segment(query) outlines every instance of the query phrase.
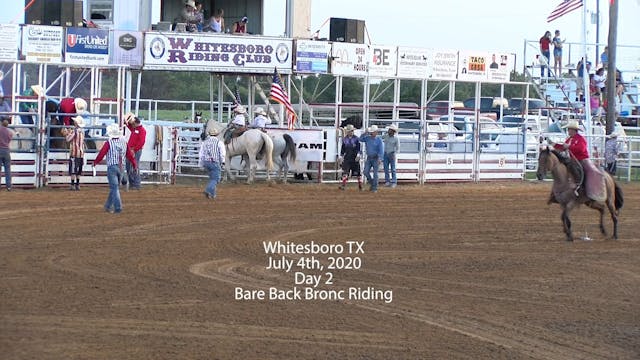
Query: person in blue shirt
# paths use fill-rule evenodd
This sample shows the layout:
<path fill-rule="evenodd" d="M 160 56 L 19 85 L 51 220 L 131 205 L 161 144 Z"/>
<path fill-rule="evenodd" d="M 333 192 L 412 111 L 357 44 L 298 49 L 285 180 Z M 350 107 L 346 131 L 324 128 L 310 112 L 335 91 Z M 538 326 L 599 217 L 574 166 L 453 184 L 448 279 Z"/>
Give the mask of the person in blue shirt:
<path fill-rule="evenodd" d="M 364 134 L 361 135 L 359 140 L 365 144 L 367 157 L 366 158 L 364 169 L 364 174 L 370 185 L 370 192 L 377 192 L 378 182 L 378 175 L 379 167 L 384 155 L 384 147 L 382 139 L 377 136 L 379 131 L 377 125 L 371 125 Z M 371 175 L 371 171 L 373 168 L 373 178 Z"/>

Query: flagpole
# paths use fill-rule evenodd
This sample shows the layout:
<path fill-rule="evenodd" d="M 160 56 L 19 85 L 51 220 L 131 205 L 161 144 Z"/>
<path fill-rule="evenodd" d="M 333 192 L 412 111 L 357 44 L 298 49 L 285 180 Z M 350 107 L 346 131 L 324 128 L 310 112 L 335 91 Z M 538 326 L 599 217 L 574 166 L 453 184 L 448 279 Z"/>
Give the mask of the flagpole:
<path fill-rule="evenodd" d="M 583 12 L 582 21 L 582 45 L 583 60 L 582 64 L 583 68 L 583 75 L 584 103 L 585 115 L 584 124 L 587 143 L 589 149 L 591 149 L 591 119 L 590 96 L 591 98 L 589 83 L 589 74 L 587 70 L 587 38 L 586 34 L 587 18 L 587 11 L 586 0 L 583 0 L 582 8 Z"/>

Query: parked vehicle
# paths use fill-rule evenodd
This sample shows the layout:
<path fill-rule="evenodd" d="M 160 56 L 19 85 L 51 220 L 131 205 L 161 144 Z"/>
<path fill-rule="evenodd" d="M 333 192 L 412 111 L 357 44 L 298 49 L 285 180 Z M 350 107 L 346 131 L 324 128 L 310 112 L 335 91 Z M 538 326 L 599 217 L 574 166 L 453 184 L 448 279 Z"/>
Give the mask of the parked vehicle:
<path fill-rule="evenodd" d="M 547 131 L 549 124 L 549 118 L 545 116 L 531 115 L 506 115 L 501 118 L 499 123 L 500 123 L 505 127 L 524 127 L 528 132 L 536 134 Z"/>
<path fill-rule="evenodd" d="M 522 98 L 514 98 L 510 99 L 509 98 L 508 107 L 503 114 L 507 115 L 511 115 L 524 114 L 526 109 L 528 114 L 537 114 L 547 116 L 549 116 L 549 112 L 547 108 L 545 110 L 546 104 L 544 100 L 531 98 L 526 99 Z"/>
<path fill-rule="evenodd" d="M 501 109 L 503 115 L 505 110 L 508 106 L 508 102 L 506 99 L 498 97 L 480 97 L 480 105 L 479 109 L 482 114 L 481 115 L 489 117 L 495 120 L 499 119 L 501 114 Z M 475 109 L 476 98 L 467 98 L 463 103 L 465 109 L 471 110 Z"/>
<path fill-rule="evenodd" d="M 432 101 L 427 104 L 426 111 L 427 115 L 431 118 L 434 118 L 438 116 L 448 114 L 451 109 L 460 108 L 464 107 L 464 103 L 460 101 L 456 101 L 450 102 L 446 100 L 442 101 Z"/>

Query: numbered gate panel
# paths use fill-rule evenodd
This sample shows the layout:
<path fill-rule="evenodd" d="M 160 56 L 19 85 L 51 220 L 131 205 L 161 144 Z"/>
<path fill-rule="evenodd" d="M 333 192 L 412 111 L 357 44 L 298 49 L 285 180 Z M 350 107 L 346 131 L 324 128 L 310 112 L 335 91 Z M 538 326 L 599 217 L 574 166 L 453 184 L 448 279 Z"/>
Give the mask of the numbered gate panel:
<path fill-rule="evenodd" d="M 431 151 L 426 154 L 425 159 L 425 171 L 424 178 L 426 182 L 433 181 L 433 182 L 448 181 L 473 181 L 473 153 L 463 153 L 439 152 Z"/>
<path fill-rule="evenodd" d="M 36 154 L 34 153 L 18 152 L 11 152 L 11 177 L 12 187 L 19 188 L 33 188 L 37 187 L 37 167 Z M 4 168 L 0 166 L 0 176 L 1 178 L 0 183 L 3 187 L 6 185 L 5 180 Z"/>
<path fill-rule="evenodd" d="M 480 156 L 478 176 L 478 180 L 522 180 L 524 176 L 525 156 L 521 154 L 492 154 L 482 153 Z"/>
<path fill-rule="evenodd" d="M 47 184 L 51 186 L 57 186 L 68 185 L 70 182 L 69 169 L 69 154 L 66 152 L 49 152 L 47 157 L 46 174 Z M 80 180 L 81 185 L 101 185 L 108 184 L 107 175 L 107 167 L 104 161 L 100 164 L 96 166 L 96 176 L 93 176 L 92 167 L 91 165 L 96 157 L 98 153 L 85 153 L 85 162 Z"/>

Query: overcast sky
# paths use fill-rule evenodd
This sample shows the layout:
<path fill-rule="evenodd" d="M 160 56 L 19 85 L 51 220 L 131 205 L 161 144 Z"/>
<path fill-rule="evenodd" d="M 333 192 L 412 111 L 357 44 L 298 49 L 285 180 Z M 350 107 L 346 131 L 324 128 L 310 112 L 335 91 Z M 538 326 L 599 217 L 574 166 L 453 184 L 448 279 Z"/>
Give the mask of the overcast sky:
<path fill-rule="evenodd" d="M 582 10 L 577 10 L 551 23 L 546 23 L 546 17 L 562 0 L 515 1 L 511 0 L 484 0 L 480 1 L 460 0 L 398 0 L 394 1 L 370 0 L 312 0 L 311 32 L 321 29 L 319 36 L 329 38 L 329 23 L 320 28 L 329 17 L 338 17 L 364 20 L 372 43 L 380 45 L 395 45 L 462 50 L 503 51 L 517 54 L 518 71 L 521 71 L 525 39 L 533 41 L 534 46 L 545 31 L 559 29 L 568 42 L 581 43 Z M 619 67 L 625 70 L 640 70 L 640 32 L 637 25 L 640 20 L 640 0 L 618 0 L 620 4 L 618 34 L 618 43 L 639 46 L 632 52 L 618 52 Z M 284 31 L 285 0 L 265 0 L 265 35 L 282 35 Z M 20 23 L 24 18 L 19 16 L 24 4 L 23 0 L 2 0 L 3 10 L 0 14 L 0 23 L 7 23 L 18 16 Z M 609 0 L 599 0 L 601 10 L 600 43 L 607 43 Z M 596 26 L 589 23 L 588 42 L 596 43 Z M 578 55 L 583 51 L 576 45 L 571 47 L 571 62 L 576 64 Z M 588 10 L 595 13 L 597 0 L 586 0 Z M 591 59 L 595 58 L 595 48 L 591 48 L 586 52 Z M 527 60 L 532 62 L 533 47 L 527 50 Z M 569 52 L 567 48 L 564 63 L 568 62 Z"/>

